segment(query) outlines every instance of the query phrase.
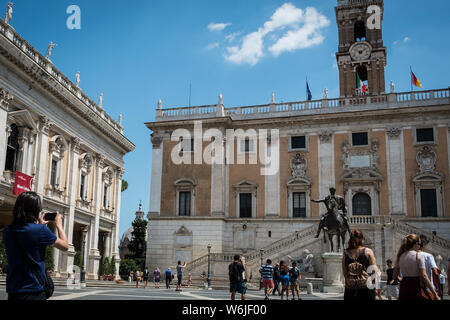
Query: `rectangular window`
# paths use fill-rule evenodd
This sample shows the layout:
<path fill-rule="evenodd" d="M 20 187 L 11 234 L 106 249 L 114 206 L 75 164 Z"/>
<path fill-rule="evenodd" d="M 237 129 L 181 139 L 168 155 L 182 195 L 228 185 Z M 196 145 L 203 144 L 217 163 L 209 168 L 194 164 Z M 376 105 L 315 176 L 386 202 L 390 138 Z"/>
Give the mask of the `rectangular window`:
<path fill-rule="evenodd" d="M 191 192 L 179 192 L 179 216 L 190 216 L 191 214 Z"/>
<path fill-rule="evenodd" d="M 108 200 L 109 186 L 106 184 L 104 184 L 104 188 L 103 203 L 103 207 L 106 208 L 107 208 L 108 202 L 107 204 Z"/>
<path fill-rule="evenodd" d="M 241 193 L 239 196 L 239 207 L 240 211 L 239 214 L 240 218 L 251 218 L 252 216 L 252 194 L 250 193 Z"/>
<path fill-rule="evenodd" d="M 295 136 L 291 137 L 291 149 L 306 149 L 306 137 L 304 136 Z"/>
<path fill-rule="evenodd" d="M 417 129 L 416 132 L 416 138 L 417 142 L 433 142 L 434 140 L 434 132 L 433 128 L 423 128 L 421 129 Z"/>
<path fill-rule="evenodd" d="M 194 150 L 194 139 L 190 138 L 192 139 L 187 139 L 183 140 L 182 138 L 181 142 L 181 151 L 184 152 L 193 152 Z"/>
<path fill-rule="evenodd" d="M 422 217 L 437 217 L 437 204 L 436 189 L 421 189 L 420 191 L 421 203 L 421 211 Z"/>
<path fill-rule="evenodd" d="M 81 199 L 83 199 L 85 194 L 85 187 L 86 177 L 85 175 L 81 175 L 80 184 L 80 193 L 79 195 Z"/>
<path fill-rule="evenodd" d="M 293 195 L 293 217 L 296 218 L 306 218 L 306 194 L 303 192 L 294 192 Z"/>
<path fill-rule="evenodd" d="M 245 138 L 245 140 L 240 140 L 240 152 L 243 153 L 250 153 L 254 152 L 254 145 L 255 141 L 253 139 Z"/>
<path fill-rule="evenodd" d="M 366 132 L 362 132 L 364 133 L 352 133 L 352 145 L 355 146 L 367 146 L 368 144 L 368 133 Z"/>
<path fill-rule="evenodd" d="M 57 173 L 58 165 L 58 161 L 52 159 L 51 168 L 51 174 L 50 181 L 50 185 L 54 187 L 56 186 Z"/>

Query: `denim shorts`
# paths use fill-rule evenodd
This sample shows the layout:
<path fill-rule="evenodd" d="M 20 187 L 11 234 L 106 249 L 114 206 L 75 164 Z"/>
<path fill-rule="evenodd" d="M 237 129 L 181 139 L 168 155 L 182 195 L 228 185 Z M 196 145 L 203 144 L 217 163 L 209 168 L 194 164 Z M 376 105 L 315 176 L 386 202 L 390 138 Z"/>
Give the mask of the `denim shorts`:
<path fill-rule="evenodd" d="M 230 293 L 237 292 L 241 294 L 245 294 L 247 289 L 247 288 L 244 282 L 239 282 L 241 283 L 230 283 Z"/>

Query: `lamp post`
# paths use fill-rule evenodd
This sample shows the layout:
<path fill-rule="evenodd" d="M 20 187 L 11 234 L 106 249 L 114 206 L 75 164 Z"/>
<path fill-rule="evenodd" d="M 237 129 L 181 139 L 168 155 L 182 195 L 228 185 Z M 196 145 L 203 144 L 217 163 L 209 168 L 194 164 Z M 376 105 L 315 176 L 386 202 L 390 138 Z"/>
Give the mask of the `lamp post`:
<path fill-rule="evenodd" d="M 263 261 L 264 249 L 260 249 L 260 258 L 261 268 L 263 264 Z M 260 283 L 260 291 L 263 287 L 263 281 L 262 274 L 261 272 Z"/>
<path fill-rule="evenodd" d="M 83 227 L 81 231 L 82 231 L 82 261 L 80 277 L 80 283 L 82 287 L 85 287 L 85 251 L 86 239 L 87 227 Z"/>
<path fill-rule="evenodd" d="M 207 281 L 208 289 L 210 289 L 211 280 L 210 277 L 210 256 L 211 246 L 209 243 L 207 247 L 208 253 L 208 266 Z"/>

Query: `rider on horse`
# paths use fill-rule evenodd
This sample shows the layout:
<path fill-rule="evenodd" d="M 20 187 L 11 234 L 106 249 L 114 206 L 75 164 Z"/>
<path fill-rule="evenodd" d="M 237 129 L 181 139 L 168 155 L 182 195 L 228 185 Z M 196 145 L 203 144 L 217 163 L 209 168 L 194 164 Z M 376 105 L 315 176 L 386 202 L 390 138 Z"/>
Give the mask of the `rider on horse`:
<path fill-rule="evenodd" d="M 313 202 L 318 203 L 323 202 L 328 210 L 321 218 L 318 230 L 315 238 L 318 238 L 320 233 L 322 229 L 326 228 L 324 225 L 327 217 L 333 211 L 335 203 L 337 206 L 337 210 L 339 210 L 344 222 L 345 227 L 348 229 L 349 234 L 352 234 L 348 223 L 348 219 L 346 215 L 347 212 L 345 204 L 345 199 L 340 196 L 335 194 L 337 190 L 333 187 L 329 189 L 330 193 L 325 199 L 321 200 L 310 200 Z"/>

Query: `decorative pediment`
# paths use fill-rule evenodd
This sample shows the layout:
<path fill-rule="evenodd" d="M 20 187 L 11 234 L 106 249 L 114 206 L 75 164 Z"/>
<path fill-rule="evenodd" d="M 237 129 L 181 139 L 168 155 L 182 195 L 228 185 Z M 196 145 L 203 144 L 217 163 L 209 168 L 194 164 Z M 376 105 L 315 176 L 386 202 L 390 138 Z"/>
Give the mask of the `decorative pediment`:
<path fill-rule="evenodd" d="M 183 178 L 176 180 L 174 183 L 175 186 L 187 186 L 185 185 L 192 186 L 196 186 L 196 184 L 194 180 L 189 178 Z"/>
<path fill-rule="evenodd" d="M 64 153 L 64 152 L 68 147 L 66 140 L 60 135 L 54 135 L 50 140 L 49 142 L 50 148 L 49 147 L 50 152 L 56 152 L 61 154 L 62 157 Z"/>
<path fill-rule="evenodd" d="M 243 180 L 233 185 L 236 188 L 257 188 L 258 186 L 259 185 L 255 183 L 247 180 Z"/>
<path fill-rule="evenodd" d="M 442 182 L 443 180 L 443 176 L 441 173 L 434 171 L 431 171 L 423 173 L 418 173 L 412 177 L 414 183 L 427 182 Z"/>
<path fill-rule="evenodd" d="M 38 125 L 35 119 L 33 118 L 28 110 L 19 110 L 17 111 L 13 111 L 8 113 L 8 118 L 19 126 L 23 126 L 26 127 L 31 128 L 34 133 L 38 132 L 39 130 Z"/>
<path fill-rule="evenodd" d="M 87 153 L 83 153 L 80 157 L 79 162 L 79 168 L 83 168 L 87 170 L 88 171 L 90 171 L 90 169 L 94 161 L 93 156 Z"/>
<path fill-rule="evenodd" d="M 112 169 L 110 167 L 106 167 L 108 168 L 105 168 L 102 175 L 103 181 L 105 181 L 109 183 L 110 184 L 112 183 L 113 177 L 114 174 Z"/>
<path fill-rule="evenodd" d="M 287 181 L 286 185 L 287 187 L 304 186 L 311 186 L 312 181 L 310 178 L 306 177 L 300 177 L 296 178 L 292 178 Z"/>

